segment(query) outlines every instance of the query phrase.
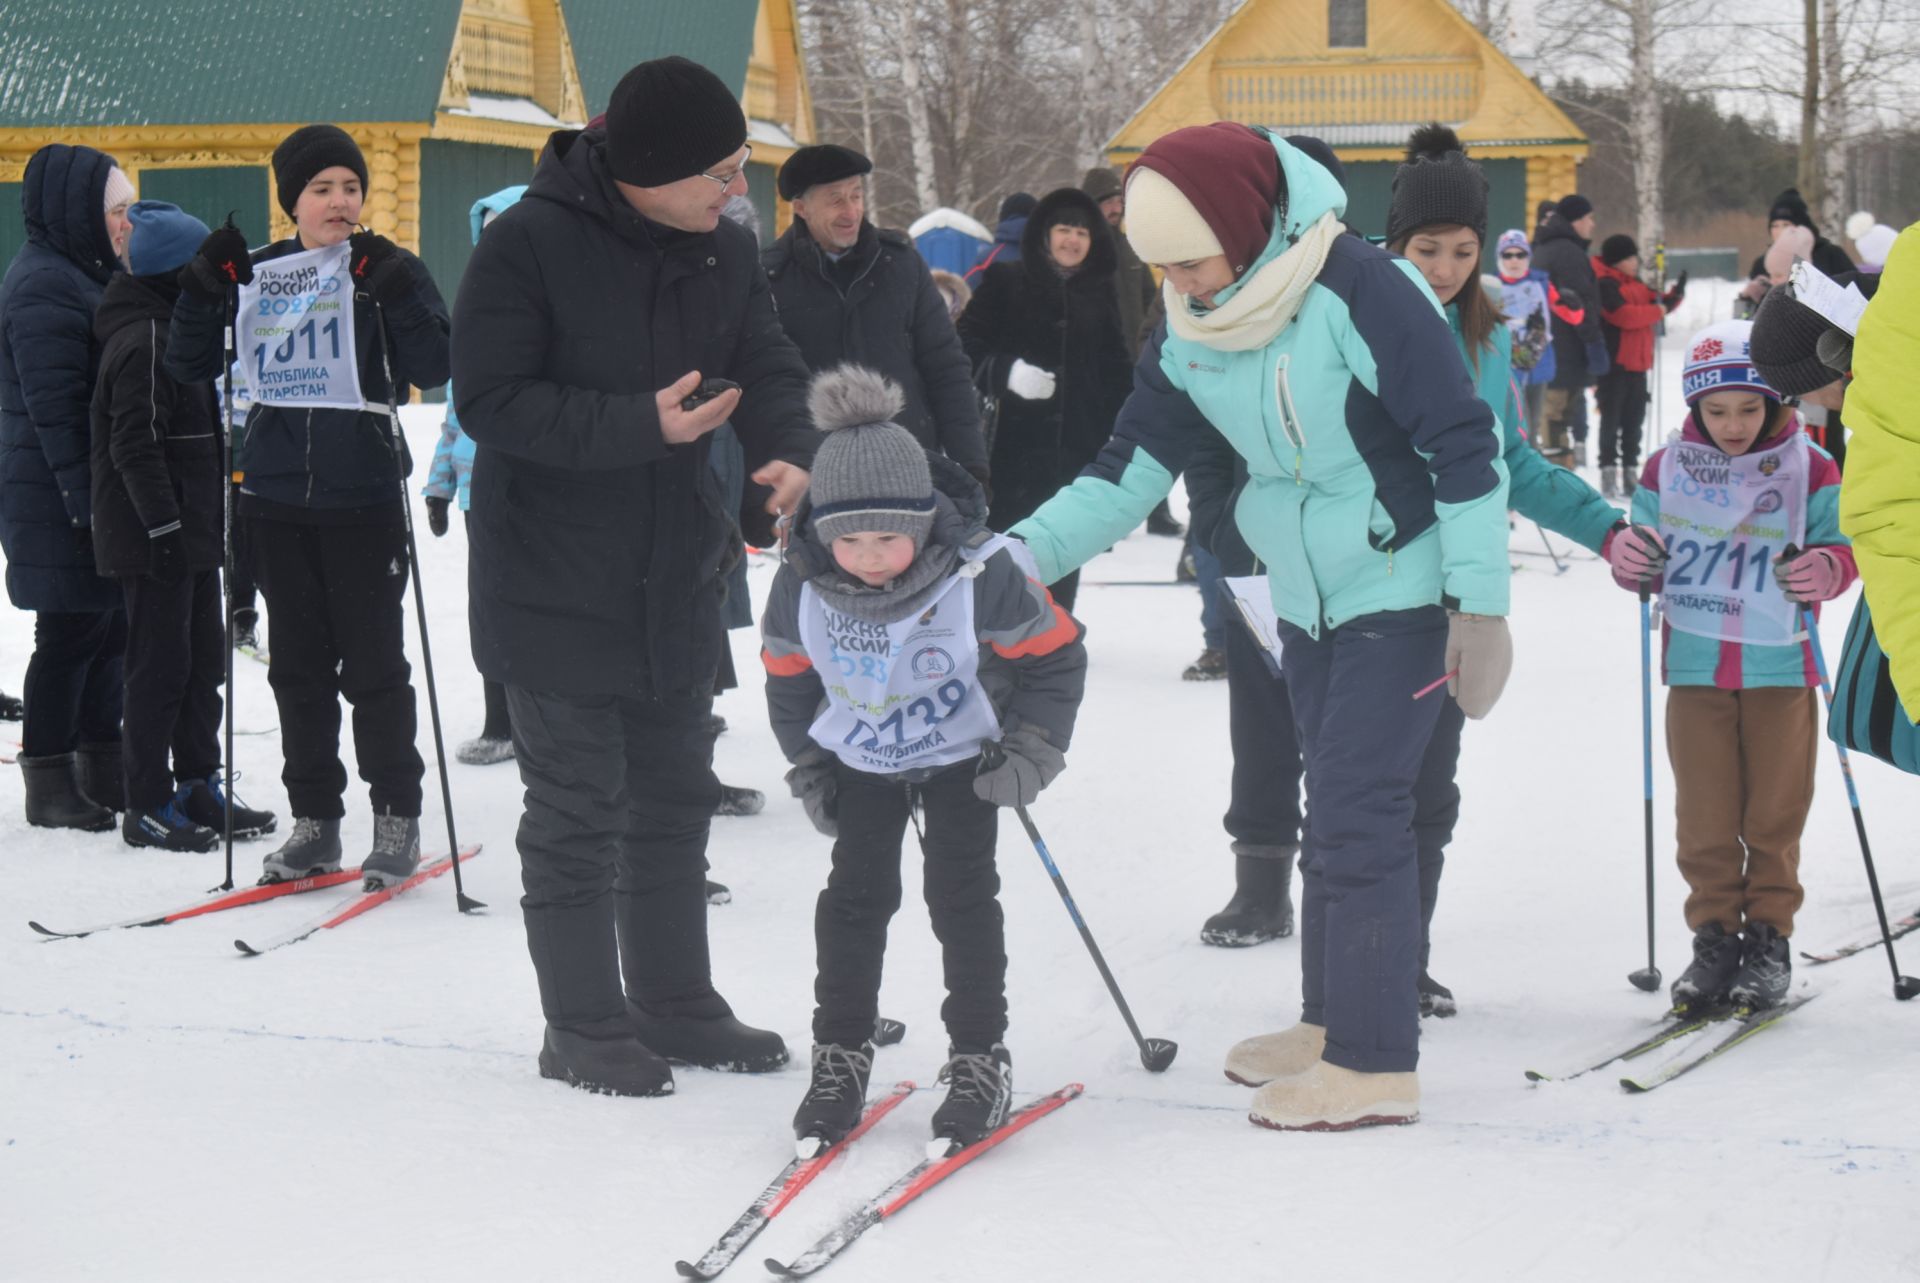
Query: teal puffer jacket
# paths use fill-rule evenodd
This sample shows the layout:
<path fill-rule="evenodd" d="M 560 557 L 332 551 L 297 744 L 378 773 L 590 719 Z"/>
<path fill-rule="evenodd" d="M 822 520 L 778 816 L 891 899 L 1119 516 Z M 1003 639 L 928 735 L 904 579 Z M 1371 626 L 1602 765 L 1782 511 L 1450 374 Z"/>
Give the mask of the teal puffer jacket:
<path fill-rule="evenodd" d="M 1160 329 L 1143 353 L 1111 441 L 1083 474 L 1011 531 L 1028 542 L 1048 582 L 1078 566 L 1137 526 L 1172 485 L 1200 434 L 1218 428 L 1246 462 L 1249 476 L 1234 513 L 1251 549 L 1266 563 L 1277 613 L 1314 636 L 1364 614 L 1441 604 L 1473 613 L 1503 615 L 1508 611 L 1507 476 L 1493 413 L 1480 399 L 1437 301 L 1412 265 L 1354 236 L 1338 237 L 1294 319 L 1265 348 L 1226 352 Z M 1242 279 L 1287 250 L 1327 212 L 1344 213 L 1346 194 L 1321 165 L 1275 137 L 1289 198 L 1270 247 Z"/>

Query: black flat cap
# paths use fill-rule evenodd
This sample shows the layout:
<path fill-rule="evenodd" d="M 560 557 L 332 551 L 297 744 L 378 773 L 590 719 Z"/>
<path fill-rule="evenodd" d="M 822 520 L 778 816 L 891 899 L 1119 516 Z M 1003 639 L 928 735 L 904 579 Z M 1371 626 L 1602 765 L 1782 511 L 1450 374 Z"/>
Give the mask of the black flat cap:
<path fill-rule="evenodd" d="M 869 157 L 849 148 L 832 144 L 819 144 L 798 149 L 781 167 L 776 178 L 779 196 L 790 201 L 802 195 L 811 187 L 868 174 L 874 167 Z"/>

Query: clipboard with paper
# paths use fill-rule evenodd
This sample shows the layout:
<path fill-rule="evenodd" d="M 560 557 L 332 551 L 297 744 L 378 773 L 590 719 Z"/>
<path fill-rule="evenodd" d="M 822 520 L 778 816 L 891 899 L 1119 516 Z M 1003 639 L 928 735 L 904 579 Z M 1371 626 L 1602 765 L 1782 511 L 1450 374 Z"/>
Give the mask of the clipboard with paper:
<path fill-rule="evenodd" d="M 1221 581 L 1241 622 L 1258 646 L 1263 660 L 1273 675 L 1279 677 L 1282 647 L 1277 614 L 1272 602 L 1272 589 L 1264 573 L 1247 576 L 1227 576 Z"/>

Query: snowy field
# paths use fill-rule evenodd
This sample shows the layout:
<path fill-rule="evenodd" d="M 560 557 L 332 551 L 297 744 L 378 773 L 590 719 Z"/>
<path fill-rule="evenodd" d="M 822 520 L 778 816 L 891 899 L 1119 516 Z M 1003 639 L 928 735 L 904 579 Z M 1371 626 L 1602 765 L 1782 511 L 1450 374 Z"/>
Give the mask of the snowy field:
<path fill-rule="evenodd" d="M 871 1233 L 830 1269 L 841 1280 L 1672 1279 L 1755 1266 L 1787 1279 L 1896 1280 L 1920 1273 L 1912 1220 L 1920 1187 L 1920 1007 L 1896 1006 L 1878 953 L 1796 974 L 1821 999 L 1725 1059 L 1647 1096 L 1627 1097 L 1609 1074 L 1532 1088 L 1521 1070 L 1569 1066 L 1653 1020 L 1665 1006 L 1624 979 L 1644 962 L 1637 607 L 1584 552 L 1557 576 L 1531 524 L 1513 532 L 1515 674 L 1501 706 L 1465 737 L 1464 806 L 1435 929 L 1434 974 L 1458 994 L 1461 1015 L 1425 1026 L 1420 1124 L 1343 1136 L 1282 1135 L 1254 1128 L 1219 1064 L 1232 1041 L 1293 1023 L 1298 1011 L 1298 941 L 1233 952 L 1202 946 L 1196 932 L 1228 892 L 1226 686 L 1178 680 L 1201 646 L 1192 589 L 1100 583 L 1171 578 L 1177 544 L 1138 533 L 1088 567 L 1080 603 L 1093 661 L 1071 768 L 1032 811 L 1147 1032 L 1181 1043 L 1170 1073 L 1148 1076 L 1018 824 L 1001 826 L 1016 1082 L 1023 1097 L 1079 1080 L 1088 1093 Z M 720 1233 L 789 1154 L 811 1012 L 811 907 L 829 852 L 786 793 L 756 682 L 721 699 L 720 776 L 769 793 L 763 815 L 715 822 L 711 862 L 736 899 L 711 913 L 717 981 L 745 1019 L 780 1029 L 801 1060 L 760 1079 L 682 1070 L 670 1099 L 592 1097 L 536 1076 L 541 1016 L 516 904 L 519 785 L 512 766 L 451 768 L 461 839 L 486 844 L 466 883 L 490 910 L 462 918 L 444 878 L 348 926 L 262 958 L 242 959 L 230 942 L 306 921 L 333 891 L 148 930 L 43 942 L 24 924 L 85 925 L 189 900 L 219 880 L 219 858 L 135 853 L 114 834 L 70 836 L 24 825 L 18 773 L 0 769 L 0 1277 L 12 1279 L 667 1279 Z M 787 1258 L 919 1157 L 935 1095 L 920 1092 L 774 1222 L 726 1277 L 759 1278 L 764 1255 Z M 1873 918 L 1837 765 L 1823 745 L 1797 946 L 1837 944 Z M 938 957 L 910 874 L 881 1006 L 911 1031 L 876 1061 L 875 1082 L 930 1081 L 943 1057 Z M 421 547 L 448 739 L 478 730 L 480 685 L 467 660 L 463 528 Z M 1920 780 L 1857 761 L 1858 784 L 1893 912 L 1920 909 Z M 1670 979 L 1683 964 L 1682 885 L 1671 863 L 1671 778 L 1657 733 L 1659 960 Z M 286 815 L 275 736 L 240 738 L 241 796 Z M 237 726 L 276 727 L 265 668 L 240 661 Z M 0 612 L 5 687 L 15 691 L 30 645 L 30 616 Z M 354 782 L 345 833 L 350 853 L 370 839 L 364 789 Z M 438 413 L 408 413 L 418 456 L 431 451 Z M 1852 598 L 1830 608 L 1822 634 L 1837 657 Z M 740 671 L 758 672 L 753 633 L 733 633 Z M 445 844 L 436 790 L 429 779 L 428 844 Z M 772 566 L 754 562 L 754 597 L 764 598 Z M 245 880 L 267 846 L 238 849 Z"/>

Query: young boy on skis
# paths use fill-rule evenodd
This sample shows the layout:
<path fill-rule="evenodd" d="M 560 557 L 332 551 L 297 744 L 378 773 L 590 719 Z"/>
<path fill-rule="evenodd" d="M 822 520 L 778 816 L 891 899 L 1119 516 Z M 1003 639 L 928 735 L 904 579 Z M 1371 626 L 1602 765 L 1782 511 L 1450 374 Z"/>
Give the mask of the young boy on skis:
<path fill-rule="evenodd" d="M 1838 526 L 1839 472 L 1829 454 L 1806 438 L 1798 418 L 1752 364 L 1749 321 L 1726 321 L 1707 327 L 1692 338 L 1682 380 L 1689 413 L 1679 438 L 1650 457 L 1632 501 L 1633 528 L 1614 539 L 1607 552 L 1617 581 L 1632 591 L 1645 584 L 1662 593 L 1668 746 L 1675 777 L 1678 865 L 1691 890 L 1685 906 L 1695 959 L 1670 989 L 1679 1011 L 1724 1001 L 1757 1010 L 1784 999 L 1792 976 L 1788 938 L 1804 894 L 1797 874 L 1801 834 L 1812 800 L 1818 744 L 1815 660 L 1802 626 L 1802 609 L 1844 593 L 1857 576 L 1853 554 Z"/>
<path fill-rule="evenodd" d="M 1005 1120 L 1011 1095 L 1003 927 L 995 866 L 996 806 L 1028 805 L 1062 769 L 1085 680 L 1083 630 L 1040 584 L 1019 545 L 985 529 L 985 499 L 977 482 L 891 421 L 904 407 L 899 389 L 869 370 L 847 365 L 816 377 L 808 403 L 823 439 L 785 561 L 775 579 L 762 623 L 771 722 L 792 768 L 787 781 L 818 830 L 835 838 L 831 874 L 815 908 L 817 965 L 811 1084 L 793 1120 L 799 1151 L 808 1155 L 842 1138 L 860 1118 L 869 1077 L 888 922 L 900 904 L 901 840 L 912 817 L 925 855 L 925 896 L 942 950 L 948 994 L 942 1012 L 952 1046 L 941 1076 L 950 1090 L 933 1117 L 934 1136 L 956 1148 L 979 1141 Z"/>

